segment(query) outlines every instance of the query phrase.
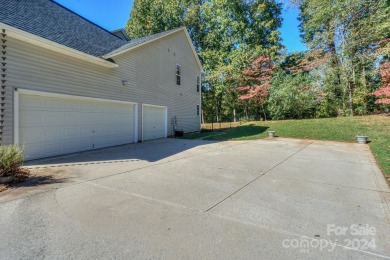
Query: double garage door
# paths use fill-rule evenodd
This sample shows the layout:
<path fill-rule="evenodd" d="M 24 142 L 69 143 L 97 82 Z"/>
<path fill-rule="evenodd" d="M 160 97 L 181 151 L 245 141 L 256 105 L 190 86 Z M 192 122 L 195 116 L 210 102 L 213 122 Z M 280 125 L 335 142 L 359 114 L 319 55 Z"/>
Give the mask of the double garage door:
<path fill-rule="evenodd" d="M 62 95 L 24 90 L 20 90 L 15 93 L 15 142 L 25 146 L 24 156 L 26 160 L 35 159 L 95 149 L 136 142 L 138 141 L 137 122 L 137 103 Z M 142 108 L 142 141 L 167 137 L 167 108 L 158 106 L 144 104 Z"/>
<path fill-rule="evenodd" d="M 19 93 L 18 98 L 18 123 L 16 135 L 18 136 L 18 143 L 24 145 L 25 149 L 25 159 L 27 160 L 106 147 L 134 142 L 136 139 L 136 104 L 132 103 L 115 101 L 72 97 L 62 97 L 28 94 Z"/>

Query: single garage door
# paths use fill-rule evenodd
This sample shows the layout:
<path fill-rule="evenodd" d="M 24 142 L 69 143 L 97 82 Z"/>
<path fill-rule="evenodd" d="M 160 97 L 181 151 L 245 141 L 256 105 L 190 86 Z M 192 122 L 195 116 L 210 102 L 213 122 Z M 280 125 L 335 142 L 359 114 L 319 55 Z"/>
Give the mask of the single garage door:
<path fill-rule="evenodd" d="M 135 104 L 131 103 L 106 100 L 101 100 L 78 97 L 62 97 L 24 94 L 20 91 L 18 96 L 19 110 L 19 138 L 18 143 L 25 145 L 25 159 L 34 159 L 69 153 L 82 151 L 130 143 L 134 142 L 135 120 Z"/>
<path fill-rule="evenodd" d="M 142 108 L 143 110 L 143 116 L 142 139 L 143 141 L 167 137 L 167 107 L 160 106 L 148 105 L 143 104 Z"/>

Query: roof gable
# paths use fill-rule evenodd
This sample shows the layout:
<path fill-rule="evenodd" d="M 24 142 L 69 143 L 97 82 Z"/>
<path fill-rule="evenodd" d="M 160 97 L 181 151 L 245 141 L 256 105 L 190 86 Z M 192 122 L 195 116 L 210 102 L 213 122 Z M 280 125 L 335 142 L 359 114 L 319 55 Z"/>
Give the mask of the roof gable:
<path fill-rule="evenodd" d="M 181 31 L 184 33 L 193 53 L 194 57 L 200 68 L 202 71 L 202 66 L 200 60 L 192 42 L 189 35 L 187 30 L 186 27 L 181 27 L 174 29 L 155 34 L 135 39 L 130 41 L 126 44 L 110 52 L 103 56 L 102 57 L 106 59 L 115 57 L 116 56 L 127 52 L 139 47 L 153 42 L 160 39 Z"/>

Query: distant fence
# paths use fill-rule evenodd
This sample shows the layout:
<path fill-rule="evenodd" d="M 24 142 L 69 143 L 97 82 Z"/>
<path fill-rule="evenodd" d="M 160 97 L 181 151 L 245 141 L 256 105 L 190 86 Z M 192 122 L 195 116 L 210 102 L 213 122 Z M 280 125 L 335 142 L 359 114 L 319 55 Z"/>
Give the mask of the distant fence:
<path fill-rule="evenodd" d="M 202 124 L 202 131 L 220 131 L 236 127 L 241 125 L 243 123 L 240 121 L 236 122 L 220 122 L 208 123 Z"/>

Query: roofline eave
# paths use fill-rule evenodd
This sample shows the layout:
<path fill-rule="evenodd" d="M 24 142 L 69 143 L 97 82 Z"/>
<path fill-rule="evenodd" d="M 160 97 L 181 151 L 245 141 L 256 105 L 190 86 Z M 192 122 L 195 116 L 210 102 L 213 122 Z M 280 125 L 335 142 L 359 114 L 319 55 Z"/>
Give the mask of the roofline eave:
<path fill-rule="evenodd" d="M 97 57 L 77 50 L 55 42 L 33 34 L 27 32 L 6 24 L 0 22 L 0 29 L 5 29 L 7 36 L 25 42 L 44 48 L 49 50 L 69 56 L 108 68 L 117 68 L 118 64 L 108 61 L 102 57 Z"/>

